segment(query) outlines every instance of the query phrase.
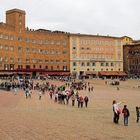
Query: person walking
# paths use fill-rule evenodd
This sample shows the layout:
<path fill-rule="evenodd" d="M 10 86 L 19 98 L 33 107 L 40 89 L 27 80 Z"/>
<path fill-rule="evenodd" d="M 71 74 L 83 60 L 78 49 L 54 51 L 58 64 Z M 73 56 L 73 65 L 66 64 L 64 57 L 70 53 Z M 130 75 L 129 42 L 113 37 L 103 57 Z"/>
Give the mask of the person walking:
<path fill-rule="evenodd" d="M 136 106 L 136 115 L 137 119 L 136 122 L 138 123 L 139 122 L 140 114 L 140 107 Z"/>
<path fill-rule="evenodd" d="M 78 109 L 80 106 L 80 97 L 78 95 L 77 99 L 78 105 Z"/>
<path fill-rule="evenodd" d="M 122 111 L 124 118 L 124 126 L 128 126 L 128 118 L 130 115 L 129 111 L 126 104 L 125 106 L 124 104 L 124 107 Z"/>
<path fill-rule="evenodd" d="M 53 91 L 50 91 L 49 96 L 50 94 L 50 99 L 52 99 L 53 93 Z"/>
<path fill-rule="evenodd" d="M 89 86 L 88 89 L 89 93 L 91 89 Z"/>
<path fill-rule="evenodd" d="M 39 95 L 39 100 L 41 100 L 42 94 L 42 90 L 40 88 Z"/>
<path fill-rule="evenodd" d="M 95 87 L 91 86 L 91 90 L 93 93 L 94 88 Z"/>
<path fill-rule="evenodd" d="M 87 107 L 89 99 L 88 96 L 85 96 L 84 99 L 86 109 Z"/>
<path fill-rule="evenodd" d="M 75 104 L 75 95 L 74 93 L 71 97 L 72 102 L 72 106 L 76 105 Z"/>
<path fill-rule="evenodd" d="M 83 108 L 83 104 L 84 100 L 82 96 L 80 96 L 80 100 L 81 108 Z"/>

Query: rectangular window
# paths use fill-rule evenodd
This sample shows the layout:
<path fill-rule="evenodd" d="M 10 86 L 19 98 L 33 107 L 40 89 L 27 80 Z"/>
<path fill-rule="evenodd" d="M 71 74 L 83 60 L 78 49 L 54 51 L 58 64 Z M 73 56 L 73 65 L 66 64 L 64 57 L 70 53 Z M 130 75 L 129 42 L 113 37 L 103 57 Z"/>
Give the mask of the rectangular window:
<path fill-rule="evenodd" d="M 11 35 L 10 38 L 10 40 L 14 40 L 14 35 Z"/>
<path fill-rule="evenodd" d="M 94 62 L 92 62 L 92 66 L 96 66 L 96 63 Z"/>
<path fill-rule="evenodd" d="M 8 70 L 9 68 L 9 64 L 4 64 L 4 70 Z"/>
<path fill-rule="evenodd" d="M 76 46 L 77 44 L 77 43 L 76 39 L 73 39 L 72 42 L 72 46 Z"/>
<path fill-rule="evenodd" d="M 4 35 L 4 39 L 8 40 L 8 35 Z"/>
<path fill-rule="evenodd" d="M 18 65 L 18 69 L 22 69 L 24 67 L 22 65 Z"/>
<path fill-rule="evenodd" d="M 30 69 L 30 65 L 26 65 L 26 69 Z"/>
<path fill-rule="evenodd" d="M 72 54 L 72 58 L 76 58 L 76 54 Z"/>
<path fill-rule="evenodd" d="M 56 54 L 60 54 L 60 51 L 58 50 L 56 50 Z"/>
<path fill-rule="evenodd" d="M 22 52 L 22 47 L 18 47 L 18 52 Z"/>
<path fill-rule="evenodd" d="M 110 46 L 113 46 L 113 42 L 111 40 L 110 42 Z"/>
<path fill-rule="evenodd" d="M 108 41 L 106 41 L 106 46 L 108 46 Z"/>
<path fill-rule="evenodd" d="M 85 63 L 83 62 L 81 62 L 81 66 L 85 66 Z"/>
<path fill-rule="evenodd" d="M 115 63 L 111 62 L 111 66 L 114 66 L 114 64 Z"/>
<path fill-rule="evenodd" d="M 73 66 L 76 66 L 77 65 L 76 62 L 73 62 Z"/>
<path fill-rule="evenodd" d="M 63 47 L 64 46 L 68 45 L 67 44 L 67 43 L 64 39 L 62 42 Z"/>
<path fill-rule="evenodd" d="M 14 46 L 10 46 L 10 51 L 14 51 Z"/>
<path fill-rule="evenodd" d="M 44 43 L 46 45 L 48 45 L 48 40 L 45 40 Z"/>
<path fill-rule="evenodd" d="M 32 49 L 32 53 L 36 53 L 36 51 L 33 47 Z"/>
<path fill-rule="evenodd" d="M 6 45 L 5 44 L 4 48 L 6 51 L 10 48 Z"/>
<path fill-rule="evenodd" d="M 101 47 L 103 43 L 101 42 L 103 41 L 100 41 L 100 45 Z"/>
<path fill-rule="evenodd" d="M 107 61 L 106 66 L 109 66 L 109 63 Z"/>
<path fill-rule="evenodd" d="M 18 58 L 18 63 L 21 63 L 22 61 L 22 59 L 20 58 Z"/>
<path fill-rule="evenodd" d="M 38 62 L 41 63 L 44 61 L 40 59 L 39 58 Z"/>
<path fill-rule="evenodd" d="M 81 58 L 84 59 L 84 54 L 81 54 Z"/>
<path fill-rule="evenodd" d="M 104 66 L 104 63 L 102 62 L 99 64 L 102 66 Z"/>
<path fill-rule="evenodd" d="M 98 41 L 97 39 L 96 44 L 98 47 Z"/>
<path fill-rule="evenodd" d="M 0 57 L 0 63 L 2 61 L 2 57 Z"/>
<path fill-rule="evenodd" d="M 34 59 L 32 59 L 32 63 L 36 63 L 36 60 Z"/>
<path fill-rule="evenodd" d="M 49 63 L 49 60 L 45 60 L 45 63 Z"/>
<path fill-rule="evenodd" d="M 46 50 L 45 53 L 46 55 L 49 54 L 48 50 Z"/>
<path fill-rule="evenodd" d="M 32 41 L 33 44 L 36 44 L 36 40 L 34 38 Z"/>
<path fill-rule="evenodd" d="M 29 63 L 30 61 L 30 59 L 26 59 L 26 63 Z"/>
<path fill-rule="evenodd" d="M 68 60 L 63 60 L 63 63 L 66 63 L 67 61 Z"/>
<path fill-rule="evenodd" d="M 3 37 L 3 34 L 0 33 L 0 39 L 4 38 Z"/>
<path fill-rule="evenodd" d="M 81 40 L 81 45 L 84 45 L 84 40 Z"/>
<path fill-rule="evenodd" d="M 63 66 L 63 70 L 66 71 L 67 70 L 67 66 Z"/>
<path fill-rule="evenodd" d="M 56 59 L 56 63 L 59 63 L 61 61 L 58 59 Z"/>
<path fill-rule="evenodd" d="M 20 37 L 18 37 L 18 41 L 21 42 L 22 42 L 22 38 Z"/>
<path fill-rule="evenodd" d="M 30 48 L 26 48 L 26 52 L 29 53 L 30 52 Z"/>
<path fill-rule="evenodd" d="M 52 40 L 50 40 L 50 45 L 53 45 L 54 43 L 54 41 Z"/>
<path fill-rule="evenodd" d="M 87 53 L 87 59 L 91 58 L 90 57 L 89 53 L 88 55 Z"/>
<path fill-rule="evenodd" d="M 30 43 L 30 39 L 28 38 L 26 38 L 26 43 Z"/>
<path fill-rule="evenodd" d="M 54 51 L 52 50 L 50 50 L 50 54 L 54 54 Z"/>
<path fill-rule="evenodd" d="M 41 40 L 40 39 L 38 43 L 41 45 L 43 44 L 43 41 Z"/>
<path fill-rule="evenodd" d="M 14 63 L 14 58 L 10 58 L 10 62 L 13 63 Z"/>
<path fill-rule="evenodd" d="M 54 62 L 53 59 L 50 59 L 50 63 L 53 63 Z"/>
<path fill-rule="evenodd" d="M 6 57 L 4 59 L 6 63 L 8 61 L 8 57 Z"/>
<path fill-rule="evenodd" d="M 89 45 L 90 44 L 90 40 L 86 40 L 86 45 Z"/>
<path fill-rule="evenodd" d="M 4 48 L 3 47 L 0 43 L 0 49 Z"/>
<path fill-rule="evenodd" d="M 87 66 L 90 66 L 90 62 L 87 62 Z"/>
<path fill-rule="evenodd" d="M 56 45 L 60 45 L 60 41 L 58 39 L 56 42 Z"/>
<path fill-rule="evenodd" d="M 39 54 L 43 54 L 43 50 L 41 49 L 37 50 L 39 51 Z"/>
<path fill-rule="evenodd" d="M 62 54 L 67 54 L 67 51 L 62 51 Z"/>

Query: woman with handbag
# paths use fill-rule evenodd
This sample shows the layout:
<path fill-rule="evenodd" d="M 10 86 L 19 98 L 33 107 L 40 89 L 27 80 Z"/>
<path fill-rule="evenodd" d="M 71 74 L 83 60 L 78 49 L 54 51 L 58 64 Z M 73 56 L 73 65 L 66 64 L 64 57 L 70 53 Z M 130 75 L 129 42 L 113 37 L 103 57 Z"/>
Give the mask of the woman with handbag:
<path fill-rule="evenodd" d="M 114 115 L 113 122 L 117 124 L 118 124 L 119 120 L 120 112 L 121 114 L 121 109 L 119 108 L 119 104 L 121 104 L 121 102 L 119 103 L 118 104 L 116 100 L 113 100 L 113 109 Z"/>

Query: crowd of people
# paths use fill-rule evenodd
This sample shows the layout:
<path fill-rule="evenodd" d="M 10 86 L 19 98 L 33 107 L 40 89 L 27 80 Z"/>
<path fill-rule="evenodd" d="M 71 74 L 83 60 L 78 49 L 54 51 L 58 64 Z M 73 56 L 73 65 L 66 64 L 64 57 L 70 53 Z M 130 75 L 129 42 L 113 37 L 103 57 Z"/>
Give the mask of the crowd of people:
<path fill-rule="evenodd" d="M 71 106 L 75 106 L 76 105 L 76 101 L 79 109 L 79 107 L 83 108 L 84 104 L 87 109 L 89 99 L 88 96 L 83 96 L 79 94 L 79 90 L 83 90 L 83 88 L 85 85 L 85 84 L 73 82 L 72 83 L 66 82 L 66 84 L 61 86 L 55 86 L 55 88 L 50 88 L 49 92 L 50 98 L 51 99 L 55 99 L 53 100 L 59 104 L 62 104 L 69 105 L 71 101 Z"/>
<path fill-rule="evenodd" d="M 78 108 L 83 108 L 85 105 L 86 109 L 88 107 L 89 97 L 87 96 L 81 96 L 83 95 L 79 94 L 80 90 L 86 90 L 88 86 L 88 90 L 87 92 L 93 91 L 93 86 L 89 86 L 91 85 L 89 83 L 77 82 L 66 82 L 65 84 L 57 86 L 58 85 L 51 84 L 48 82 L 39 83 L 35 83 L 31 80 L 25 80 L 21 82 L 14 82 L 12 81 L 7 84 L 10 85 L 9 88 L 15 91 L 14 94 L 17 94 L 16 89 L 20 90 L 19 89 L 24 91 L 25 97 L 27 99 L 32 97 L 32 93 L 36 90 L 38 94 L 39 100 L 41 100 L 43 95 L 46 94 L 47 94 L 51 97 L 49 98 L 55 101 L 55 103 L 69 105 L 71 101 L 71 106 L 75 106 L 77 101 L 77 104 Z"/>

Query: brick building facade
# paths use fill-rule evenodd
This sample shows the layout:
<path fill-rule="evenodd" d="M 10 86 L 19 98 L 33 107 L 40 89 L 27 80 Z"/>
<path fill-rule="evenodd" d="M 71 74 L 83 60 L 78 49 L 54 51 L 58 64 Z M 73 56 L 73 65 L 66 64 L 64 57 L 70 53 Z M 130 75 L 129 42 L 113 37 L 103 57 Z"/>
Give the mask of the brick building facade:
<path fill-rule="evenodd" d="M 26 15 L 25 11 L 17 9 L 11 9 L 13 10 L 6 11 L 6 23 L 0 23 L 0 71 L 3 72 L 30 72 L 35 75 L 38 73 L 47 73 L 52 72 L 55 74 L 62 74 L 69 73 L 70 69 L 70 54 L 69 33 L 67 33 L 59 31 L 53 31 L 42 29 L 35 30 L 27 28 L 26 25 Z"/>
<path fill-rule="evenodd" d="M 124 45 L 124 51 L 123 49 L 124 56 L 124 60 L 123 58 L 124 62 L 124 71 L 128 73 L 129 76 L 136 77 L 140 77 L 140 41 L 134 41 L 134 42 L 130 44 Z"/>

